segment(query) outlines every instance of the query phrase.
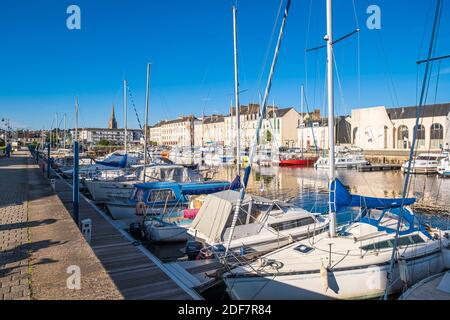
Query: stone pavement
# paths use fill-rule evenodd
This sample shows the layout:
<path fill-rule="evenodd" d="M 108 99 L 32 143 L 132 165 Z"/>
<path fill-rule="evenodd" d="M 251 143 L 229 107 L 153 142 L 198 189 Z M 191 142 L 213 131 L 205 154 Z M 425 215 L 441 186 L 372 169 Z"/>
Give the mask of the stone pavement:
<path fill-rule="evenodd" d="M 30 292 L 28 267 L 30 256 L 28 247 L 27 208 L 27 175 L 23 172 L 28 166 L 26 157 L 13 156 L 10 158 L 0 158 L 0 299 L 30 299 Z"/>
<path fill-rule="evenodd" d="M 73 299 L 123 299 L 123 297 L 88 244 L 84 239 L 70 215 L 54 192 L 38 167 L 29 156 L 29 152 L 18 152 L 9 159 L 0 157 L 0 300 L 23 299 L 41 300 L 56 299 L 66 300 Z M 81 270 L 79 289 L 76 281 L 71 272 L 73 265 Z"/>

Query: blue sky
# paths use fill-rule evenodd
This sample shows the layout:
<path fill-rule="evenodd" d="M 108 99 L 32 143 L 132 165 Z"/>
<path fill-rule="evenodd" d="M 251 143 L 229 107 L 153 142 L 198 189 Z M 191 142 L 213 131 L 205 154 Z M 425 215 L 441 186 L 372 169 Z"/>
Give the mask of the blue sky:
<path fill-rule="evenodd" d="M 184 114 L 228 112 L 233 90 L 233 48 L 231 7 L 235 0 L 154 0 L 150 1 L 132 0 L 53 0 L 18 0 L 0 2 L 0 117 L 9 118 L 16 127 L 49 128 L 56 113 L 67 113 L 68 126 L 73 126 L 75 96 L 80 98 L 80 127 L 106 127 L 113 102 L 116 107 L 117 121 L 122 125 L 122 82 L 125 77 L 133 94 L 139 118 L 143 121 L 145 97 L 146 63 L 152 62 L 150 104 L 150 123 Z M 348 114 L 352 107 L 382 105 L 390 107 L 412 105 L 416 104 L 416 59 L 425 57 L 436 1 L 432 1 L 432 11 L 426 25 L 430 2 L 426 0 L 355 0 L 357 23 L 352 0 L 334 0 L 334 30 L 335 38 L 350 32 L 360 25 L 361 88 L 359 100 L 358 79 L 358 37 L 354 36 L 336 45 L 335 53 L 341 89 L 336 80 L 336 108 L 338 114 Z M 323 44 L 325 29 L 325 0 L 293 0 L 270 98 L 281 107 L 293 106 L 299 109 L 300 84 L 307 84 L 307 97 L 311 108 L 324 108 L 325 50 L 318 51 L 305 56 L 305 48 Z M 281 18 L 276 26 L 274 40 L 269 43 L 280 4 L 280 0 L 237 0 L 238 20 L 240 79 L 241 103 L 258 102 L 258 90 L 263 91 Z M 445 2 L 436 55 L 450 54 L 450 3 Z M 450 102 L 450 60 L 442 61 L 437 102 Z M 66 27 L 66 8 L 71 4 L 77 4 L 81 9 L 81 30 L 70 31 Z M 368 30 L 366 26 L 366 9 L 371 3 L 381 7 L 381 30 Z M 129 127 L 139 127 L 130 101 Z M 435 75 L 431 85 L 433 94 L 427 102 L 434 103 Z M 269 58 L 263 70 L 268 46 Z M 420 51 L 424 30 L 426 36 Z"/>

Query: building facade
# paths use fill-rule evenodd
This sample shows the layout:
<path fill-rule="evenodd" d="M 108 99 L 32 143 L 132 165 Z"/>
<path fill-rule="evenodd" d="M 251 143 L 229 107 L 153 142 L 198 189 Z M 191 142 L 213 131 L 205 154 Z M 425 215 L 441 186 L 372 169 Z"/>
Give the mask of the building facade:
<path fill-rule="evenodd" d="M 95 128 L 82 128 L 78 130 L 79 140 L 84 144 L 92 144 L 96 145 L 102 140 L 107 140 L 110 144 L 119 145 L 123 145 L 125 140 L 125 129 L 117 129 Z M 139 129 L 127 129 L 128 142 L 132 144 L 140 144 L 143 137 L 143 132 Z M 75 134 L 75 129 L 70 130 L 72 136 L 76 135 Z"/>
<path fill-rule="evenodd" d="M 274 145 L 277 147 L 287 146 L 285 147 L 294 147 L 297 143 L 297 128 L 300 122 L 301 116 L 294 108 L 285 108 L 281 109 L 274 106 L 267 106 L 267 116 L 263 121 L 260 133 L 260 144 L 265 144 Z M 240 106 L 240 143 L 242 148 L 249 148 L 254 140 L 256 134 L 256 130 L 260 109 L 259 104 L 249 104 L 249 106 Z M 225 127 L 225 145 L 230 146 L 235 144 L 236 136 L 236 113 L 234 108 L 231 108 L 229 115 L 225 117 L 224 125 Z"/>
<path fill-rule="evenodd" d="M 383 106 L 376 107 L 357 109 L 353 109 L 351 118 L 352 144 L 367 150 L 400 149 L 410 149 L 415 127 L 417 106 L 387 109 Z M 444 104 L 427 105 L 422 108 L 417 132 L 416 149 L 424 151 L 435 151 L 445 148 L 446 139 L 448 139 L 448 124 L 450 112 L 450 103 Z"/>
<path fill-rule="evenodd" d="M 158 142 L 159 145 L 169 146 L 188 147 L 194 147 L 194 123 L 197 119 L 192 115 L 190 116 L 182 116 L 178 118 L 173 120 L 169 120 L 161 121 L 150 129 L 150 140 L 153 141 Z"/>
<path fill-rule="evenodd" d="M 222 115 L 212 115 L 208 116 L 205 116 L 201 119 L 196 119 L 194 122 L 194 146 L 198 147 L 205 146 L 214 146 L 218 145 L 223 146 L 225 142 L 225 117 Z"/>

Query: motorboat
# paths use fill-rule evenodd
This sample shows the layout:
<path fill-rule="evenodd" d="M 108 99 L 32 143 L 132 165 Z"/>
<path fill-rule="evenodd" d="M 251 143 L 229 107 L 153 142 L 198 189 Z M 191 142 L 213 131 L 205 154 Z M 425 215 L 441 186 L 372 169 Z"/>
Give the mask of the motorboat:
<path fill-rule="evenodd" d="M 111 176 L 111 170 L 101 171 L 96 175 L 82 180 L 88 189 L 94 201 L 104 202 L 116 199 L 127 199 L 130 197 L 135 184 L 142 182 L 144 177 L 144 171 L 146 177 L 146 181 L 175 182 L 181 183 L 184 182 L 200 182 L 204 180 L 200 174 L 182 165 L 170 164 L 155 164 L 145 166 L 145 171 L 143 165 L 131 166 L 132 173 L 127 173 L 123 171 L 121 175 Z"/>
<path fill-rule="evenodd" d="M 228 249 L 236 253 L 263 252 L 276 249 L 294 241 L 308 237 L 327 228 L 328 220 L 322 216 L 312 213 L 300 208 L 295 208 L 281 201 L 271 200 L 256 195 L 246 195 L 244 201 L 240 202 L 240 210 Z M 203 243 L 208 247 L 224 247 L 229 237 L 233 218 L 240 195 L 237 191 L 228 190 L 208 195 L 191 225 L 188 232 L 195 240 Z"/>
<path fill-rule="evenodd" d="M 348 153 L 343 155 L 338 154 L 335 158 L 335 168 L 353 168 L 357 167 L 361 165 L 368 165 L 369 163 L 363 155 L 359 154 L 352 154 Z M 315 169 L 324 169 L 329 168 L 329 161 L 328 157 L 323 156 L 318 158 L 314 165 Z"/>
<path fill-rule="evenodd" d="M 442 154 L 424 153 L 418 155 L 411 163 L 410 169 L 412 174 L 436 174 L 440 165 L 442 160 L 448 159 L 448 154 Z M 403 173 L 408 173 L 409 161 L 408 161 L 403 164 L 401 169 Z"/>
<path fill-rule="evenodd" d="M 437 169 L 437 171 L 440 177 L 450 177 L 450 156 L 448 153 L 447 156 L 443 159 L 441 161 Z"/>
<path fill-rule="evenodd" d="M 145 216 L 156 216 L 168 210 L 175 209 L 184 209 L 189 203 L 190 196 L 207 194 L 240 187 L 236 182 L 231 183 L 226 181 L 204 181 L 202 182 L 187 182 L 183 183 L 169 182 L 151 182 L 135 184 L 130 198 L 125 200 L 119 199 L 106 202 L 107 207 L 112 217 L 117 220 L 126 220 L 131 222 L 135 222 Z"/>

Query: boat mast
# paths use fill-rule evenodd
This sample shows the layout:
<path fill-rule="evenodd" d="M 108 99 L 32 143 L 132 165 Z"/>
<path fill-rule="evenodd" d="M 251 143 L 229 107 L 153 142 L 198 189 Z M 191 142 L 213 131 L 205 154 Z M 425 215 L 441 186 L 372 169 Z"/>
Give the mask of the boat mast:
<path fill-rule="evenodd" d="M 227 254 L 231 243 L 240 210 L 240 206 L 245 197 L 246 184 L 248 181 L 251 170 L 254 154 L 255 156 L 256 146 L 260 132 L 264 116 L 266 112 L 267 102 L 269 95 L 275 70 L 276 65 L 278 58 L 279 52 L 289 11 L 291 1 L 288 0 L 286 6 L 283 17 L 273 59 L 272 62 L 268 78 L 262 103 L 257 124 L 254 140 L 251 148 L 249 157 L 248 166 L 245 170 L 244 182 L 244 186 L 240 189 L 240 195 L 237 202 L 231 225 L 228 239 L 225 251 L 225 255 Z"/>
<path fill-rule="evenodd" d="M 304 122 L 304 87 L 305 86 L 301 85 L 301 115 L 302 119 L 301 124 L 302 125 L 304 126 L 301 126 L 301 155 L 302 159 L 304 155 L 303 153 L 303 149 L 304 143 L 303 144 L 304 138 L 304 127 L 305 129 Z"/>
<path fill-rule="evenodd" d="M 124 98 L 124 142 L 125 154 L 129 153 L 128 152 L 127 137 L 128 139 L 127 132 L 127 80 L 124 80 L 124 92 L 123 90 Z"/>
<path fill-rule="evenodd" d="M 59 134 L 59 127 L 58 118 L 58 114 L 57 112 L 55 116 L 56 118 L 56 131 L 55 144 L 55 148 L 58 148 Z"/>
<path fill-rule="evenodd" d="M 78 101 L 78 97 L 76 97 L 75 112 L 75 140 L 78 141 L 78 107 L 79 109 Z"/>
<path fill-rule="evenodd" d="M 145 118 L 145 122 L 144 143 L 144 167 L 143 182 L 145 183 L 146 179 L 146 175 L 147 155 L 147 147 L 148 127 L 148 121 L 149 101 L 149 93 L 150 87 L 149 89 L 150 75 L 150 63 L 148 63 L 147 66 L 147 71 L 146 92 L 146 103 Z"/>
<path fill-rule="evenodd" d="M 236 120 L 236 125 L 237 129 L 236 136 L 236 153 L 237 175 L 241 174 L 240 173 L 240 115 L 239 92 L 238 68 L 237 36 L 237 24 L 236 20 L 237 10 L 236 6 L 232 6 L 233 18 L 233 24 L 234 46 L 234 74 L 235 86 L 234 90 L 235 96 Z"/>
<path fill-rule="evenodd" d="M 327 0 L 326 5 L 327 27 L 327 35 L 324 37 L 327 42 L 327 87 L 328 109 L 328 118 L 329 140 L 330 145 L 328 158 L 329 166 L 329 215 L 330 225 L 329 229 L 330 237 L 332 238 L 336 236 L 336 218 L 335 205 L 331 202 L 335 200 L 332 196 L 333 191 L 331 187 L 335 179 L 335 159 L 334 114 L 334 85 L 333 62 L 334 57 L 333 54 L 333 41 L 332 18 L 332 0 Z"/>
<path fill-rule="evenodd" d="M 64 113 L 64 127 L 63 142 L 63 149 L 67 148 L 66 147 L 66 113 Z"/>

